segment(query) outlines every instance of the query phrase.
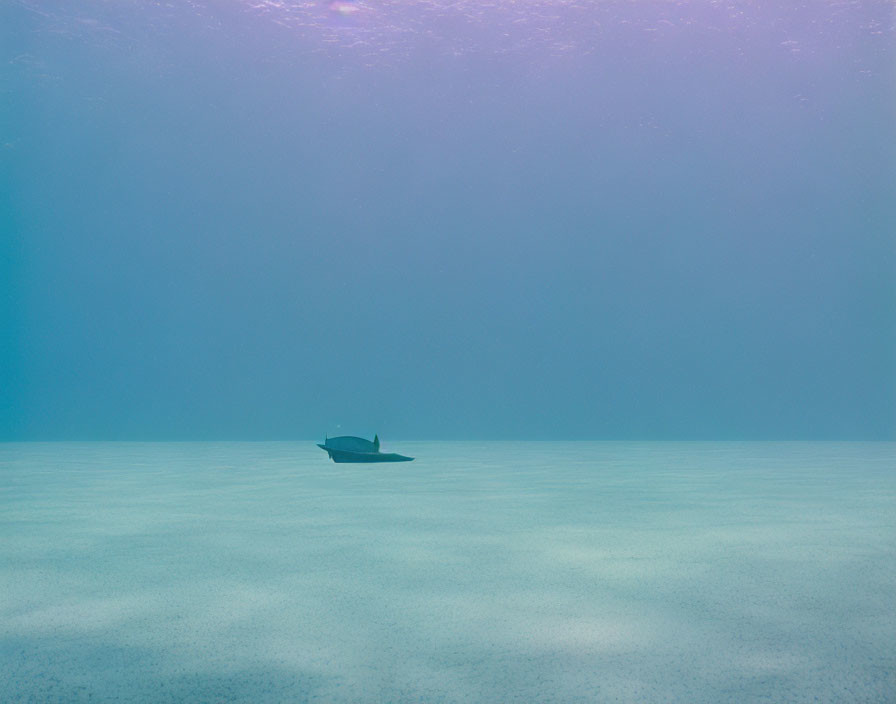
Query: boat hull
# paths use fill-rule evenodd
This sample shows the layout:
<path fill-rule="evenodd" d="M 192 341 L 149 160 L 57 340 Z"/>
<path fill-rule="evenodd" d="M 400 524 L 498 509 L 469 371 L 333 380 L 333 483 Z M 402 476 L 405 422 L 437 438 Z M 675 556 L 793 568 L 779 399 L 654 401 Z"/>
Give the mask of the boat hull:
<path fill-rule="evenodd" d="M 344 450 L 339 450 L 330 448 L 320 444 L 317 446 L 326 451 L 331 459 L 337 463 L 370 463 L 393 462 L 401 462 L 412 461 L 414 457 L 409 457 L 394 453 L 364 452 L 359 452 Z"/>

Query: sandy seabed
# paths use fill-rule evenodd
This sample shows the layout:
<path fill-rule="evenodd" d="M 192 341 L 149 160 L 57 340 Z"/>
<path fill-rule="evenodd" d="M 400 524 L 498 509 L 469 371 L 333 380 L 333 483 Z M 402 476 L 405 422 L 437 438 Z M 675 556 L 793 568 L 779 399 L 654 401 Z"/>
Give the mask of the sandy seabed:
<path fill-rule="evenodd" d="M 415 463 L 389 465 L 335 465 L 310 443 L 6 443 L 0 452 L 0 702 L 710 702 L 896 702 L 896 446 L 892 443 L 722 443 L 384 442 L 384 449 L 415 455 Z"/>

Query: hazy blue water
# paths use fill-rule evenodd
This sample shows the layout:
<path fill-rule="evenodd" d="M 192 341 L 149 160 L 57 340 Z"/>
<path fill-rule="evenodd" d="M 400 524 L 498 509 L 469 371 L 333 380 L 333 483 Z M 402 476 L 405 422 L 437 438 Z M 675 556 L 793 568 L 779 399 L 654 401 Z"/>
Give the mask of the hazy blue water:
<path fill-rule="evenodd" d="M 896 439 L 896 10 L 891 0 L 344 0 L 4 0 L 0 16 L 0 438 L 16 440 L 293 439 L 336 432 L 431 439 Z"/>
<path fill-rule="evenodd" d="M 0 445 L 0 701 L 109 701 L 676 702 L 892 702 L 896 697 L 896 449 L 893 444 L 535 443 L 388 443 L 388 448 L 419 456 L 413 464 L 370 466 L 334 465 L 312 443 L 120 444 L 65 443 Z"/>
<path fill-rule="evenodd" d="M 896 700 L 896 524 L 893 444 L 610 444 L 390 443 L 391 438 L 833 439 L 894 440 L 896 423 L 896 10 L 891 0 L 487 0 L 8 0 L 0 3 L 0 440 L 247 440 L 380 433 L 385 448 L 420 456 L 411 466 L 333 466 L 313 444 L 0 444 L 0 704 L 10 701 L 414 701 L 839 702 Z"/>

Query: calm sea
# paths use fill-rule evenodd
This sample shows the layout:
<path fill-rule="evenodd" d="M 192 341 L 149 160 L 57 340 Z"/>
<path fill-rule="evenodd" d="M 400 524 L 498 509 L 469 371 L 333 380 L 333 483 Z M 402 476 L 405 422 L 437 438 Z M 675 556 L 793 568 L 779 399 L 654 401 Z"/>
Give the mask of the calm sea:
<path fill-rule="evenodd" d="M 383 449 L 417 456 L 413 464 L 335 465 L 312 443 L 66 443 L 0 444 L 0 702 L 255 702 L 893 702 L 896 698 L 896 445 L 890 443 L 728 443 L 384 442 Z"/>

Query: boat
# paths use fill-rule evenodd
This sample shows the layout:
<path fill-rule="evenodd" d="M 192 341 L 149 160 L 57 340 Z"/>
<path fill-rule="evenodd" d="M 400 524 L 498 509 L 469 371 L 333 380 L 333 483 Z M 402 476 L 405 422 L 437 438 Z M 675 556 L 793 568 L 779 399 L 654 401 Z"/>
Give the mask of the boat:
<path fill-rule="evenodd" d="M 327 437 L 324 444 L 317 444 L 320 448 L 326 451 L 331 459 L 337 463 L 363 463 L 386 462 L 400 462 L 411 461 L 415 458 L 393 453 L 380 453 L 380 442 L 377 434 L 374 440 L 370 441 L 363 438 L 352 436 L 343 436 L 331 438 Z"/>

